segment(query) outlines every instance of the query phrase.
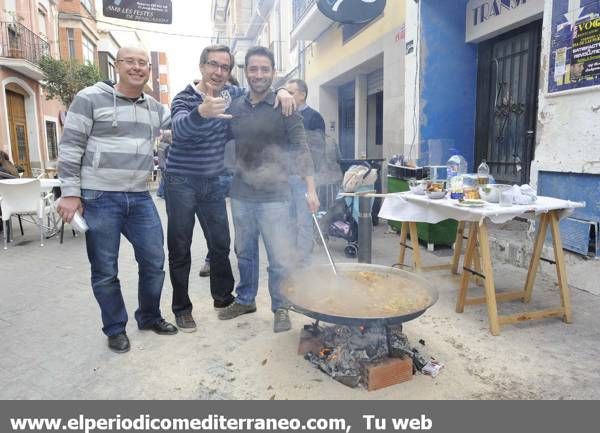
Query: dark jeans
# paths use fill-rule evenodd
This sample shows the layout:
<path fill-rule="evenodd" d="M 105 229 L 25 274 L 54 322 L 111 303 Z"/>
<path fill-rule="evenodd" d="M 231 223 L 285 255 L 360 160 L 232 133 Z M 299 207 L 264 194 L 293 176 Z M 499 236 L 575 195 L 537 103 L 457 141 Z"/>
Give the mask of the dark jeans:
<path fill-rule="evenodd" d="M 149 192 L 112 192 L 81 189 L 84 208 L 84 217 L 89 227 L 86 236 L 87 253 L 91 266 L 91 281 L 94 294 L 100 306 L 104 333 L 109 336 L 124 332 L 128 318 L 121 291 L 121 286 L 118 277 L 118 258 L 121 234 L 132 244 L 138 266 L 138 298 L 139 306 L 135 313 L 135 318 L 140 328 L 146 328 L 161 319 L 160 300 L 165 273 L 163 268 L 164 264 L 163 233 L 161 222 Z"/>
<path fill-rule="evenodd" d="M 206 223 L 202 215 L 197 211 L 197 217 L 203 231 L 207 245 L 208 251 L 205 257 L 205 263 L 210 263 L 210 257 L 211 243 L 209 235 L 209 230 L 206 226 Z M 219 176 L 219 181 L 224 192 L 225 196 L 228 196 L 232 180 L 232 174 L 227 173 Z"/>
<path fill-rule="evenodd" d="M 230 250 L 230 239 L 229 226 L 225 200 L 225 190 L 219 177 L 207 178 L 188 176 L 176 176 L 166 173 L 165 178 L 166 206 L 168 219 L 167 241 L 169 253 L 169 263 L 170 277 L 173 289 L 172 309 L 176 317 L 193 310 L 188 290 L 191 261 L 191 246 L 196 214 L 201 221 L 209 245 L 210 271 L 210 285 L 215 307 L 222 307 L 230 304 L 234 299 L 232 294 L 234 282 L 229 256 Z"/>

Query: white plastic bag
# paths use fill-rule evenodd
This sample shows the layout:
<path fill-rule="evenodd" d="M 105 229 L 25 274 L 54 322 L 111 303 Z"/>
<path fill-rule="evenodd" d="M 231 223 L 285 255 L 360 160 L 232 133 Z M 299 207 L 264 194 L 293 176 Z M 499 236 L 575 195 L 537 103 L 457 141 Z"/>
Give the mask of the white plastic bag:
<path fill-rule="evenodd" d="M 363 165 L 351 165 L 344 175 L 342 186 L 345 192 L 355 192 L 360 187 L 364 185 L 374 185 L 377 179 L 377 170 Z"/>

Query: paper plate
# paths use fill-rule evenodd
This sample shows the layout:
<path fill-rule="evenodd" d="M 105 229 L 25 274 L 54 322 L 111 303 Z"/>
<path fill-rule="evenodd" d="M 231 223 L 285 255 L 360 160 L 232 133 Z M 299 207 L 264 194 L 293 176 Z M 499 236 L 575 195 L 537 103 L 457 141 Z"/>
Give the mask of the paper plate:
<path fill-rule="evenodd" d="M 482 207 L 486 205 L 486 202 L 483 200 L 471 199 L 467 199 L 462 201 L 459 201 L 455 204 L 458 206 L 465 207 Z"/>

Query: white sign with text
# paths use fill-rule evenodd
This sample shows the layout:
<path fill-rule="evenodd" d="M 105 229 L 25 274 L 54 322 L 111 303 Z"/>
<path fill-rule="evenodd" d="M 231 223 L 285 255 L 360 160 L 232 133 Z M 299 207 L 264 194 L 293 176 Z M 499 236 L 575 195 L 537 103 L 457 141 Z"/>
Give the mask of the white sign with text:
<path fill-rule="evenodd" d="M 469 0 L 467 4 L 466 13 L 466 42 L 478 42 L 492 37 L 511 29 L 527 23 L 542 15 L 544 7 L 544 0 Z"/>

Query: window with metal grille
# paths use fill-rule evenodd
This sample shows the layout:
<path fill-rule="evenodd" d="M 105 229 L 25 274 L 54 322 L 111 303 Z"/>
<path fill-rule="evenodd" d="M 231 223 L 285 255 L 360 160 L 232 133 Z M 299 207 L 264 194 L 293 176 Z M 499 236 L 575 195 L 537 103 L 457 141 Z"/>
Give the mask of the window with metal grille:
<path fill-rule="evenodd" d="M 56 160 L 58 157 L 57 132 L 56 126 L 56 122 L 50 121 L 46 121 L 46 135 L 48 152 L 48 156 L 49 160 Z"/>

